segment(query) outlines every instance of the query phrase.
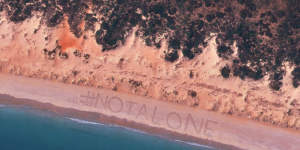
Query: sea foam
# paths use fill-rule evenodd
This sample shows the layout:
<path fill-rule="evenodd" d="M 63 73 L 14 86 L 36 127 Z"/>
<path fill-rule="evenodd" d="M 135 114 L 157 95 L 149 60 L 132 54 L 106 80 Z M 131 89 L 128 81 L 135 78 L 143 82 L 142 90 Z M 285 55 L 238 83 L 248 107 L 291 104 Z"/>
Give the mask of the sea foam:
<path fill-rule="evenodd" d="M 78 123 L 86 124 L 97 125 L 105 125 L 100 123 L 88 121 L 75 118 L 67 118 Z"/>
<path fill-rule="evenodd" d="M 142 134 L 146 134 L 146 132 L 132 128 L 125 127 L 121 127 L 124 128 L 130 131 L 135 132 Z"/>
<path fill-rule="evenodd" d="M 180 140 L 176 140 L 174 141 L 178 142 L 190 145 L 199 147 L 206 148 L 212 150 L 216 150 L 212 147 L 208 146 L 196 143 L 192 142 L 189 142 Z"/>
<path fill-rule="evenodd" d="M 125 129 L 129 131 L 136 132 L 142 134 L 148 134 L 146 132 L 136 129 L 122 126 L 111 124 L 108 126 L 112 127 Z"/>

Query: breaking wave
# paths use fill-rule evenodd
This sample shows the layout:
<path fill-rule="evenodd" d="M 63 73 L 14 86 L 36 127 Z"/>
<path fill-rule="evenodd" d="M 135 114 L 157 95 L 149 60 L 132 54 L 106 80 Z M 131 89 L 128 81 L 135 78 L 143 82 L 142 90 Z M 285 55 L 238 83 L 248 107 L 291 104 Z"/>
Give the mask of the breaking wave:
<path fill-rule="evenodd" d="M 100 123 L 88 121 L 75 118 L 67 118 L 78 123 L 86 124 L 97 125 L 105 125 Z"/>
<path fill-rule="evenodd" d="M 196 143 L 192 142 L 190 142 L 179 140 L 174 140 L 177 142 L 186 144 L 199 147 L 208 149 L 209 150 L 214 150 L 214 148 L 209 146 Z"/>

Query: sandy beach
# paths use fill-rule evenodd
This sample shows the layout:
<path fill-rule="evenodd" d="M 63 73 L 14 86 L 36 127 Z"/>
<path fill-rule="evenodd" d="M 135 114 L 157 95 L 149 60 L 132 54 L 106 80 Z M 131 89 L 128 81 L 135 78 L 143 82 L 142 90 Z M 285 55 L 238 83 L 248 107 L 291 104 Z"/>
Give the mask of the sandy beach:
<path fill-rule="evenodd" d="M 211 146 L 221 149 L 287 150 L 298 150 L 300 146 L 300 78 L 300 64 L 299 23 L 300 9 L 299 1 L 292 0 L 254 1 L 195 1 L 128 1 L 124 3 L 118 0 L 109 1 L 103 0 L 92 1 L 88 0 L 66 1 L 59 3 L 55 1 L 18 1 L 0 0 L 0 104 L 19 105 L 50 111 L 80 119 L 111 123 L 145 131 L 157 135 L 164 135 L 176 139 L 181 139 Z"/>
<path fill-rule="evenodd" d="M 123 125 L 153 133 L 180 137 L 186 140 L 190 140 L 197 143 L 210 145 L 222 149 L 257 149 L 261 150 L 266 149 L 284 149 L 295 150 L 299 148 L 300 144 L 300 134 L 298 130 L 276 128 L 251 121 L 238 119 L 231 116 L 222 115 L 211 112 L 196 109 L 180 105 L 172 104 L 161 101 L 130 95 L 102 89 L 83 87 L 29 78 L 0 74 L 0 84 L 1 104 L 13 104 L 26 105 L 38 108 L 52 111 L 67 115 L 73 115 L 88 120 L 92 120 L 108 122 Z"/>

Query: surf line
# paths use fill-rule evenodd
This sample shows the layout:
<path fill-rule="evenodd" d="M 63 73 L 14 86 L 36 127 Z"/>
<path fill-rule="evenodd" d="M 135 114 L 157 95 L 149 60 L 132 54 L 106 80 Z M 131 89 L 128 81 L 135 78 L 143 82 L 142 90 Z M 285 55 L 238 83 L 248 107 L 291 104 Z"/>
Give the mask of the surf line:
<path fill-rule="evenodd" d="M 101 109 L 101 111 L 107 111 L 114 114 L 123 113 L 127 114 L 127 115 L 131 116 L 130 119 L 139 120 L 143 119 L 149 121 L 152 125 L 159 126 L 167 126 L 169 129 L 178 131 L 179 130 L 184 133 L 189 133 L 203 137 L 203 136 L 208 138 L 212 137 L 220 125 L 220 122 L 209 118 L 203 118 L 193 116 L 193 114 L 189 113 L 183 113 L 176 111 L 172 111 L 166 112 L 167 110 L 159 106 L 154 105 L 154 106 L 123 99 L 118 96 L 110 96 L 96 92 L 87 91 L 87 94 L 81 95 L 78 97 L 73 98 L 68 100 L 68 102 L 78 105 L 85 106 L 92 108 Z"/>

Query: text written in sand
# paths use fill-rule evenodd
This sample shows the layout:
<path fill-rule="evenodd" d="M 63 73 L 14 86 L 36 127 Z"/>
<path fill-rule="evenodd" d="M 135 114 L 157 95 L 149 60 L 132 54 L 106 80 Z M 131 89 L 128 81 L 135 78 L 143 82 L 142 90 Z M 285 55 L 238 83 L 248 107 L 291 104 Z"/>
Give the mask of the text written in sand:
<path fill-rule="evenodd" d="M 129 119 L 138 120 L 143 120 L 148 122 L 155 126 L 162 127 L 167 127 L 172 130 L 187 132 L 193 132 L 191 133 L 206 137 L 212 137 L 214 134 L 214 129 L 218 127 L 219 122 L 211 119 L 205 118 L 201 118 L 193 116 L 194 115 L 190 113 L 186 113 L 175 111 L 168 111 L 159 106 L 150 106 L 144 103 L 138 103 L 130 100 L 124 99 L 118 96 L 109 96 L 101 93 L 93 92 L 88 91 L 88 93 L 68 100 L 70 102 L 74 104 L 96 109 L 100 110 L 100 112 L 107 113 L 105 112 L 116 114 L 125 114 Z"/>

